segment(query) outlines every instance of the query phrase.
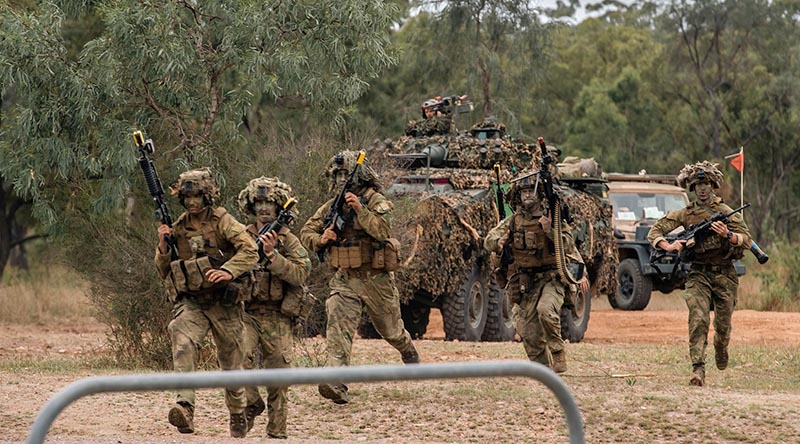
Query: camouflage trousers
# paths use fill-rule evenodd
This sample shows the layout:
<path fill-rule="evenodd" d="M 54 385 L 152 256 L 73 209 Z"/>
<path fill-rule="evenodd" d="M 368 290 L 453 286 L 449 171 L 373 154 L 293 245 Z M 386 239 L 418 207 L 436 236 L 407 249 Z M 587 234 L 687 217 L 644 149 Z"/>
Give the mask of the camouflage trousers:
<path fill-rule="evenodd" d="M 222 370 L 241 370 L 244 353 L 244 329 L 242 304 L 229 304 L 215 303 L 209 306 L 199 304 L 191 299 L 182 298 L 173 307 L 173 319 L 167 327 L 171 338 L 174 370 L 180 372 L 190 372 L 195 370 L 199 347 L 210 330 L 217 349 L 218 364 Z M 243 413 L 245 406 L 244 387 L 226 389 L 225 400 L 230 413 Z M 177 401 L 195 406 L 195 391 L 191 389 L 177 390 Z"/>
<path fill-rule="evenodd" d="M 730 341 L 732 316 L 735 304 L 738 285 L 738 278 L 732 264 L 724 265 L 721 271 L 705 271 L 691 270 L 688 274 L 684 296 L 689 311 L 688 320 L 690 358 L 693 364 L 704 364 L 710 323 L 710 313 L 713 303 L 714 317 L 714 346 L 719 347 L 727 347 Z"/>
<path fill-rule="evenodd" d="M 366 309 L 376 329 L 386 341 L 401 353 L 409 352 L 414 349 L 410 335 L 405 329 L 401 317 L 399 295 L 392 276 L 385 272 L 363 275 L 339 270 L 330 281 L 331 297 L 326 301 L 327 319 L 327 366 L 342 366 L 349 365 L 353 339 L 361 318 L 362 306 Z"/>
<path fill-rule="evenodd" d="M 244 364 L 244 369 L 269 368 L 290 368 L 292 363 L 293 337 L 291 319 L 278 311 L 271 310 L 261 313 L 245 314 L 245 332 L 246 354 Z M 274 437 L 287 437 L 288 386 L 266 386 L 268 416 L 267 433 Z M 261 398 L 258 387 L 245 387 L 247 406 L 257 403 Z"/>
<path fill-rule="evenodd" d="M 523 341 L 524 348 L 529 360 L 549 366 L 547 351 L 551 353 L 564 350 L 565 344 L 561 336 L 560 312 L 565 296 L 565 287 L 558 279 L 550 276 L 543 278 L 533 279 L 531 288 L 525 293 L 521 295 L 517 308 L 512 311 L 516 329 Z M 508 288 L 513 288 L 512 281 Z"/>

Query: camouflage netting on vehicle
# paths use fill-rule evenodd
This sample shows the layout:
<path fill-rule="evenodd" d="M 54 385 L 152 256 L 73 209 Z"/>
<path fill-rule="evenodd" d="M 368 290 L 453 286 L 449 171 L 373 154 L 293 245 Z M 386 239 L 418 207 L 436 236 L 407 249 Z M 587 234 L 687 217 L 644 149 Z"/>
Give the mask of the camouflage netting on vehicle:
<path fill-rule="evenodd" d="M 574 219 L 572 226 L 573 237 L 576 241 L 584 261 L 591 272 L 597 294 L 616 294 L 616 277 L 618 258 L 617 250 L 613 235 L 613 228 L 609 225 L 612 215 L 612 208 L 610 204 L 586 193 L 580 192 L 565 186 L 558 186 L 558 193 L 568 206 Z"/>
<path fill-rule="evenodd" d="M 494 163 L 499 162 L 505 171 L 521 170 L 530 167 L 533 159 L 539 157 L 536 147 L 528 144 L 502 139 L 480 139 L 464 134 L 456 135 L 442 135 L 426 137 L 416 137 L 404 136 L 375 143 L 367 150 L 371 160 L 380 157 L 390 158 L 394 155 L 413 155 L 423 152 L 427 147 L 433 158 L 437 155 L 436 148 L 442 148 L 444 156 L 441 166 L 436 164 L 436 159 L 432 159 L 432 166 L 450 167 L 464 169 L 470 169 L 491 170 Z M 400 164 L 414 162 L 413 158 L 404 158 L 395 157 Z M 416 161 L 421 166 L 425 165 L 424 159 L 420 159 Z"/>
<path fill-rule="evenodd" d="M 416 236 L 415 227 L 420 226 L 422 230 L 415 254 L 409 265 L 396 272 L 398 288 L 403 302 L 412 298 L 414 290 L 422 290 L 430 293 L 433 298 L 439 297 L 446 292 L 458 287 L 474 261 L 474 256 L 483 254 L 483 240 L 487 233 L 487 229 L 495 226 L 497 222 L 496 211 L 490 197 L 474 201 L 468 194 L 458 193 L 456 194 L 435 194 L 415 195 L 397 199 L 393 219 L 393 227 L 408 227 L 398 230 L 403 249 L 404 259 L 408 256 L 414 245 Z"/>
<path fill-rule="evenodd" d="M 565 158 L 563 162 L 557 164 L 558 172 L 557 174 L 559 178 L 565 177 L 572 178 L 582 178 L 589 177 L 600 178 L 604 176 L 602 169 L 598 163 L 592 158 L 580 158 L 572 156 Z"/>

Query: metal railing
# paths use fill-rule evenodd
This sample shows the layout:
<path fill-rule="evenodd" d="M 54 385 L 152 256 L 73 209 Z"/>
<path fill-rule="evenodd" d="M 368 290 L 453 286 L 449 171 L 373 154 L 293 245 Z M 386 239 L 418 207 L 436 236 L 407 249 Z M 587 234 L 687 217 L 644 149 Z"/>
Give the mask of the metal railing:
<path fill-rule="evenodd" d="M 565 413 L 571 444 L 583 444 L 585 440 L 582 419 L 575 400 L 564 381 L 546 366 L 528 361 L 490 361 L 444 364 L 394 365 L 277 369 L 180 373 L 139 374 L 135 375 L 91 377 L 80 380 L 64 388 L 45 404 L 33 424 L 28 439 L 28 444 L 41 444 L 55 419 L 63 409 L 79 398 L 94 394 L 110 392 L 145 391 L 253 386 L 285 386 L 305 384 L 390 381 L 399 380 L 448 379 L 511 376 L 521 376 L 533 378 L 541 382 L 554 393 Z"/>

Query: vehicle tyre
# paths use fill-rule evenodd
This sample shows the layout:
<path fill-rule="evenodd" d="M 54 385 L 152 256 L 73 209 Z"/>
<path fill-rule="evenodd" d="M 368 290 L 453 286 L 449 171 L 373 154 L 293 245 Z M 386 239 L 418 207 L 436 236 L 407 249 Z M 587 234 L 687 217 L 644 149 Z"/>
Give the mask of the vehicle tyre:
<path fill-rule="evenodd" d="M 511 305 L 506 294 L 505 290 L 501 288 L 492 276 L 489 281 L 488 290 L 488 310 L 486 324 L 482 336 L 482 341 L 489 341 L 498 342 L 511 341 L 514 339 L 515 329 L 511 315 Z"/>
<path fill-rule="evenodd" d="M 445 340 L 480 341 L 487 320 L 488 304 L 486 285 L 479 266 L 475 265 L 464 277 L 461 284 L 456 292 L 446 295 L 442 309 L 445 336 Z"/>
<path fill-rule="evenodd" d="M 572 343 L 580 342 L 584 337 L 588 326 L 591 309 L 591 290 L 585 294 L 578 288 L 578 293 L 575 299 L 575 314 L 570 304 L 565 304 L 561 309 L 561 334 L 563 339 Z"/>
<path fill-rule="evenodd" d="M 429 322 L 429 317 L 431 308 L 428 306 L 412 300 L 407 303 L 408 304 L 401 303 L 401 314 L 405 328 L 409 333 L 412 339 L 422 339 L 427 330 L 427 326 Z"/>
<path fill-rule="evenodd" d="M 616 308 L 623 310 L 643 310 L 648 304 L 650 299 L 653 286 L 652 280 L 643 274 L 640 268 L 638 260 L 634 258 L 623 259 L 618 268 L 617 277 L 618 283 L 616 295 Z"/>

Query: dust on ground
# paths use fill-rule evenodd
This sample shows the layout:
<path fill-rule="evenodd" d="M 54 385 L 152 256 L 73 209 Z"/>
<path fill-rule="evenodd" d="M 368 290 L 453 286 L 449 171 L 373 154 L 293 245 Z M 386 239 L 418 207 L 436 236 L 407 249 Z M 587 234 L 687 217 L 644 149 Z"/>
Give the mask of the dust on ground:
<path fill-rule="evenodd" d="M 587 443 L 800 442 L 800 425 L 796 420 L 800 403 L 800 372 L 797 368 L 800 339 L 800 313 L 734 312 L 731 367 L 723 373 L 709 365 L 707 388 L 688 387 L 686 311 L 679 294 L 662 295 L 655 293 L 650 308 L 640 312 L 613 311 L 604 300 L 596 299 L 584 343 L 568 345 L 569 372 L 563 377 L 576 397 L 584 418 Z M 290 391 L 289 442 L 505 442 L 528 441 L 566 442 L 567 434 L 560 409 L 550 393 L 538 383 L 515 378 L 351 384 L 352 403 L 338 407 L 320 397 L 313 386 L 295 386 Z M 72 382 L 90 376 L 129 373 L 122 369 L 83 367 L 81 363 L 108 353 L 105 343 L 105 328 L 93 323 L 0 326 L 0 431 L 0 443 L 24 441 L 37 412 L 54 394 Z M 178 435 L 166 420 L 166 413 L 173 400 L 172 394 L 155 392 L 102 394 L 83 399 L 68 407 L 53 425 L 47 442 L 68 443 L 242 443 L 265 440 L 264 416 L 258 418 L 255 429 L 243 440 L 228 438 L 227 414 L 221 389 L 199 390 L 195 436 Z M 424 361 L 430 363 L 526 358 L 520 344 L 445 342 L 439 312 L 434 309 L 426 340 L 416 342 Z M 353 364 L 400 363 L 398 354 L 383 340 L 355 340 Z M 320 337 L 308 340 L 321 346 Z M 631 375 L 618 379 L 614 374 Z"/>

